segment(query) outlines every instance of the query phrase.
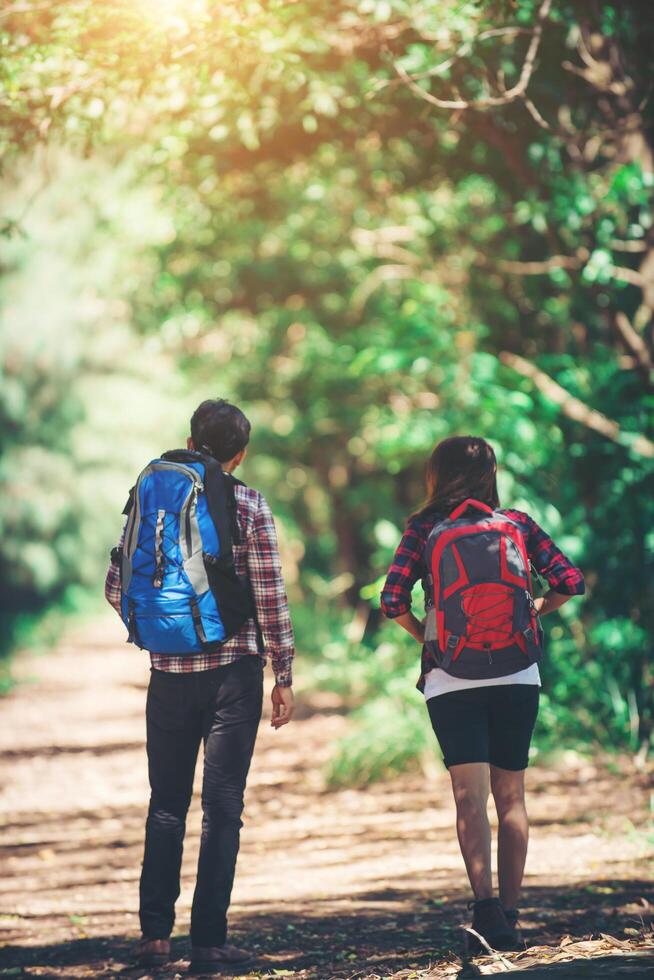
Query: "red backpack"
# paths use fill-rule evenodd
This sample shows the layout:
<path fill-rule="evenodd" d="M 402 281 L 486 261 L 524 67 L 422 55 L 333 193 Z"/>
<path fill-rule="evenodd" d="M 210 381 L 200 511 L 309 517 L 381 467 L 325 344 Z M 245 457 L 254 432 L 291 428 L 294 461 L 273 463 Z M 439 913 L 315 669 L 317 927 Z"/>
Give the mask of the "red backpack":
<path fill-rule="evenodd" d="M 446 518 L 435 525 L 428 538 L 425 560 L 430 573 L 427 578 L 425 645 L 437 665 L 451 675 L 464 678 L 483 679 L 509 675 L 525 668 L 541 658 L 543 646 L 543 632 L 534 606 L 529 561 L 523 536 L 518 525 L 504 514 L 477 500 L 467 499 Z"/>

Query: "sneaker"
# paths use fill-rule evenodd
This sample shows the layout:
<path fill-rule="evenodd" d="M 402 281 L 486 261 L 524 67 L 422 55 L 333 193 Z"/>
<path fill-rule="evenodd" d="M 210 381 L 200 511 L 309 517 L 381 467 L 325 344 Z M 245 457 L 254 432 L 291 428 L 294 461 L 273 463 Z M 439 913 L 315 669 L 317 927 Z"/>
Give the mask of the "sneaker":
<path fill-rule="evenodd" d="M 205 947 L 193 946 L 191 955 L 190 972 L 217 972 L 224 966 L 238 965 L 252 959 L 252 954 L 247 950 L 228 944 L 217 947 Z"/>
<path fill-rule="evenodd" d="M 470 902 L 467 907 L 473 909 L 473 918 L 472 927 L 486 942 L 491 949 L 504 950 L 514 950 L 516 940 L 515 933 L 508 921 L 499 899 L 495 898 L 489 898 Z M 468 931 L 467 938 L 468 952 L 474 955 L 482 955 L 488 952 L 481 942 Z"/>
<path fill-rule="evenodd" d="M 139 966 L 160 966 L 164 965 L 169 961 L 171 948 L 169 939 L 150 939 L 143 936 L 133 949 L 133 953 Z"/>

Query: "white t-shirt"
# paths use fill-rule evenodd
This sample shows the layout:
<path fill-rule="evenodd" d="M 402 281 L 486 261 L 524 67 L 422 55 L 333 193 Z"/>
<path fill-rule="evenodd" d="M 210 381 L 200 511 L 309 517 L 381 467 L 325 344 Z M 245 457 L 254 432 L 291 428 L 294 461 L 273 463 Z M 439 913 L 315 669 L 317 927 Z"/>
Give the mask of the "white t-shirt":
<path fill-rule="evenodd" d="M 434 668 L 426 674 L 425 679 L 424 695 L 426 700 L 450 692 L 490 686 L 498 686 L 510 684 L 524 684 L 541 686 L 540 674 L 537 664 L 532 664 L 523 670 L 506 676 L 484 679 L 469 679 L 454 677 L 440 668 Z"/>

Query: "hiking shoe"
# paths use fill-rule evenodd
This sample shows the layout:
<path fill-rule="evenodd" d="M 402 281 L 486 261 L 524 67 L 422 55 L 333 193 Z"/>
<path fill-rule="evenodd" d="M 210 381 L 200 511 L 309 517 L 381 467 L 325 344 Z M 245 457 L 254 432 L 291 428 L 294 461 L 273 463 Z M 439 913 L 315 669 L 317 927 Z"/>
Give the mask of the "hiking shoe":
<path fill-rule="evenodd" d="M 520 910 L 513 908 L 515 909 L 504 909 L 505 916 L 509 925 L 514 933 L 516 945 L 512 948 L 520 952 L 526 948 L 526 944 L 519 926 L 518 923 L 520 915 Z"/>
<path fill-rule="evenodd" d="M 252 954 L 247 950 L 228 944 L 218 947 L 203 947 L 193 946 L 191 955 L 190 972 L 208 973 L 219 971 L 222 967 L 239 965 L 252 959 Z"/>
<path fill-rule="evenodd" d="M 514 930 L 508 922 L 500 901 L 496 897 L 470 902 L 467 907 L 473 909 L 473 918 L 472 927 L 486 942 L 492 949 L 503 950 L 511 950 L 515 948 L 516 938 Z M 483 945 L 475 936 L 467 932 L 467 951 L 473 955 L 487 954 L 488 950 Z"/>
<path fill-rule="evenodd" d="M 144 936 L 136 945 L 133 950 L 133 954 L 140 966 L 159 966 L 164 965 L 169 961 L 171 948 L 169 939 L 150 939 Z"/>

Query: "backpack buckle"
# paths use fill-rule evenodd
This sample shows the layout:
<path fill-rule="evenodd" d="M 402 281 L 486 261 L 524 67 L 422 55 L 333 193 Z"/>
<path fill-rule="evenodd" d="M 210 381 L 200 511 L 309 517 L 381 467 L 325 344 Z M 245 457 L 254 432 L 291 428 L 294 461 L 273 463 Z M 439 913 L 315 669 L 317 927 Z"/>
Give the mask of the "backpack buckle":
<path fill-rule="evenodd" d="M 128 606 L 127 619 L 128 633 L 127 642 L 133 642 L 141 649 L 143 649 L 136 622 L 136 618 L 134 605 L 134 601 L 130 599 Z"/>
<path fill-rule="evenodd" d="M 460 637 L 454 634 L 450 634 L 446 646 L 444 653 L 443 652 L 442 665 L 443 669 L 447 669 L 451 664 L 458 644 L 460 640 Z"/>

